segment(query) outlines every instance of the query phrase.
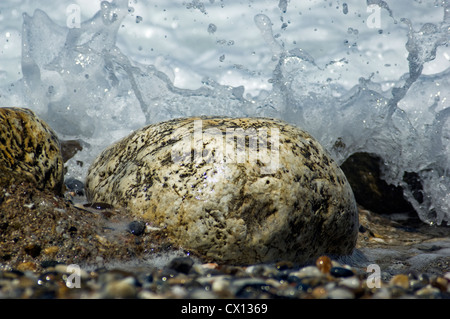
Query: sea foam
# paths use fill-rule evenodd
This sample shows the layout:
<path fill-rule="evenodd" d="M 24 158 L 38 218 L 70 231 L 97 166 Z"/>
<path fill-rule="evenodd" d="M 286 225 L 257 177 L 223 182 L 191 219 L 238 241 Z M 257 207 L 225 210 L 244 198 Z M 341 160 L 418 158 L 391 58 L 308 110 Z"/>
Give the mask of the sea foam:
<path fill-rule="evenodd" d="M 14 78 L 12 69 L 5 66 L 13 59 L 5 44 L 2 59 L 5 63 L 0 91 L 1 106 L 21 106 L 33 109 L 56 130 L 62 139 L 80 139 L 87 145 L 68 164 L 68 175 L 82 180 L 91 161 L 104 147 L 144 125 L 179 117 L 205 115 L 242 117 L 261 116 L 280 118 L 307 130 L 323 144 L 339 164 L 356 152 L 374 153 L 383 159 L 382 175 L 388 183 L 402 186 L 405 198 L 412 203 L 424 223 L 450 223 L 450 104 L 450 53 L 448 46 L 450 35 L 450 1 L 435 1 L 434 5 L 413 2 L 411 6 L 372 0 L 365 3 L 358 1 L 312 1 L 306 5 L 300 1 L 254 2 L 198 1 L 179 3 L 116 0 L 111 2 L 103 1 L 92 16 L 75 25 L 80 16 L 68 19 L 75 11 L 64 11 L 73 3 L 66 2 L 57 23 L 41 10 L 23 14 L 23 28 L 21 34 L 21 77 Z M 8 48 L 18 44 L 11 39 L 12 26 L 5 24 L 4 38 L 10 32 Z M 13 12 L 14 3 L 5 2 L 1 19 L 6 19 L 6 12 Z M 93 7 L 81 1 L 75 8 L 84 14 Z"/>

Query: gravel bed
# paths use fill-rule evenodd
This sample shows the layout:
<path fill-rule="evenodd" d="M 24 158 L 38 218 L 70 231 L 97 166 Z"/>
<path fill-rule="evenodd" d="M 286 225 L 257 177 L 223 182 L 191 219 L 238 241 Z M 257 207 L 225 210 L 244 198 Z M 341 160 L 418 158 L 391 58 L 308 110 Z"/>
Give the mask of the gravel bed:
<path fill-rule="evenodd" d="M 164 231 L 141 220 L 133 219 L 125 212 L 100 203 L 82 204 L 70 196 L 58 197 L 51 193 L 39 191 L 24 182 L 4 189 L 0 191 L 0 299 L 172 299 L 194 300 L 205 299 L 344 299 L 450 299 L 450 261 L 449 228 L 432 228 L 392 221 L 360 208 L 360 227 L 357 248 L 354 255 L 349 258 L 333 258 L 323 256 L 307 265 L 295 265 L 287 261 L 274 264 L 256 265 L 221 265 L 202 259 L 191 252 L 172 246 L 165 240 Z M 373 260 L 380 269 L 373 268 Z"/>
<path fill-rule="evenodd" d="M 0 298 L 14 298 L 27 299 L 31 298 L 94 299 L 112 298 L 167 299 L 177 298 L 196 299 L 236 298 L 241 299 L 271 299 L 275 298 L 296 299 L 365 299 L 370 298 L 381 299 L 404 298 L 450 299 L 450 273 L 439 275 L 416 274 L 412 273 L 394 275 L 387 280 L 381 276 L 378 283 L 372 273 L 332 260 L 325 256 L 318 259 L 315 265 L 295 267 L 288 262 L 282 262 L 272 265 L 254 265 L 245 267 L 235 266 L 222 266 L 212 263 L 200 263 L 190 256 L 173 257 L 165 266 L 160 268 L 152 266 L 142 267 L 120 267 L 92 269 L 63 264 L 49 265 L 39 272 L 13 270 L 0 272 Z"/>

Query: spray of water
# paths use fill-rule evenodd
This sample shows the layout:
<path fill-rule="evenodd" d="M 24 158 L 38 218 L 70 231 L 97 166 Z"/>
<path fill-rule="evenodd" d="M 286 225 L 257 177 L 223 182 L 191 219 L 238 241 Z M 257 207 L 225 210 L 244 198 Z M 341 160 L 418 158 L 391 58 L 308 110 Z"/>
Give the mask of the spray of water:
<path fill-rule="evenodd" d="M 100 9 L 92 18 L 71 29 L 57 25 L 43 11 L 37 10 L 33 16 L 24 15 L 22 53 L 22 79 L 12 85 L 0 89 L 0 101 L 2 105 L 18 105 L 32 108 L 54 128 L 63 139 L 78 138 L 91 145 L 69 162 L 69 175 L 79 178 L 85 177 L 88 165 L 101 150 L 113 141 L 144 125 L 178 117 L 203 115 L 248 116 L 263 116 L 280 118 L 307 130 L 319 140 L 340 164 L 353 153 L 363 151 L 378 155 L 385 162 L 382 168 L 383 178 L 389 183 L 402 186 L 405 196 L 412 204 L 424 222 L 439 224 L 450 221 L 450 139 L 449 108 L 450 69 L 434 75 L 422 75 L 424 64 L 435 59 L 437 49 L 448 45 L 450 34 L 450 1 L 442 1 L 438 4 L 444 12 L 441 23 L 426 23 L 418 32 L 408 19 L 397 19 L 385 1 L 367 1 L 367 5 L 377 5 L 388 13 L 395 22 L 407 25 L 409 29 L 405 43 L 409 72 L 402 75 L 387 90 L 372 78 L 361 77 L 358 84 L 350 88 L 344 87 L 339 81 L 345 72 L 342 66 L 350 63 L 345 58 L 321 65 L 301 47 L 302 33 L 298 39 L 300 47 L 288 50 L 273 33 L 271 19 L 263 13 L 254 16 L 255 29 L 266 42 L 272 53 L 274 67 L 271 80 L 272 88 L 252 97 L 244 96 L 245 87 L 222 85 L 211 79 L 204 79 L 202 87 L 194 90 L 177 88 L 168 75 L 153 66 L 132 61 L 116 45 L 118 31 L 129 10 L 127 0 L 118 0 L 110 2 L 102 1 Z M 279 1 L 280 12 L 288 11 L 288 1 Z M 83 167 L 78 166 L 79 161 L 86 163 Z M 350 10 L 346 5 L 344 15 Z"/>

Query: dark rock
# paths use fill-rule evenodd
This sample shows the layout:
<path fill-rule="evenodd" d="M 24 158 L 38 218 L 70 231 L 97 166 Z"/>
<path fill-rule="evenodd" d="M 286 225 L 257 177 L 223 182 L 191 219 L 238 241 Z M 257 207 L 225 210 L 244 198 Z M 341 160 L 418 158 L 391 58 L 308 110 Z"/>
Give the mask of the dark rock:
<path fill-rule="evenodd" d="M 85 195 L 84 194 L 84 183 L 74 178 L 67 178 L 64 182 L 65 185 L 68 190 L 76 193 L 76 195 L 81 196 Z"/>
<path fill-rule="evenodd" d="M 172 259 L 168 265 L 167 268 L 175 270 L 181 273 L 188 274 L 192 267 L 194 263 L 193 259 L 189 257 L 178 257 L 173 259 Z"/>
<path fill-rule="evenodd" d="M 420 178 L 418 174 L 414 172 L 404 172 L 403 181 L 407 183 L 409 187 L 410 188 L 414 198 L 416 199 L 419 204 L 423 204 L 423 186 L 420 180 Z"/>
<path fill-rule="evenodd" d="M 285 270 L 293 268 L 293 263 L 289 261 L 281 261 L 277 263 L 276 264 L 276 268 L 281 271 L 284 270 Z"/>
<path fill-rule="evenodd" d="M 128 226 L 128 231 L 133 234 L 137 236 L 139 236 L 144 233 L 145 229 L 145 223 L 140 221 L 132 221 Z"/>
<path fill-rule="evenodd" d="M 332 267 L 330 271 L 330 273 L 332 276 L 340 278 L 341 277 L 350 277 L 354 275 L 353 271 L 349 269 L 341 267 Z"/>
<path fill-rule="evenodd" d="M 25 247 L 24 248 L 25 252 L 29 255 L 34 258 L 40 255 L 41 249 L 41 247 L 37 244 L 31 244 Z"/>
<path fill-rule="evenodd" d="M 403 213 L 411 213 L 416 214 L 414 209 L 410 203 L 403 197 L 403 191 L 401 187 L 387 184 L 381 177 L 381 172 L 380 168 L 383 164 L 383 160 L 376 155 L 365 153 L 354 153 L 340 166 L 352 188 L 357 203 L 367 209 L 380 214 Z"/>
<path fill-rule="evenodd" d="M 61 150 L 64 163 L 66 162 L 74 156 L 78 151 L 82 151 L 83 149 L 82 145 L 80 140 L 64 140 L 62 141 L 61 142 Z"/>

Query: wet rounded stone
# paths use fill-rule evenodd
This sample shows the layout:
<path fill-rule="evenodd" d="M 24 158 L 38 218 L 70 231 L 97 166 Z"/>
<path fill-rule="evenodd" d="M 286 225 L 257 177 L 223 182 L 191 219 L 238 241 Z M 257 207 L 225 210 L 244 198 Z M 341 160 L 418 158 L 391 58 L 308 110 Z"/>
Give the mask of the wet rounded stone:
<path fill-rule="evenodd" d="M 178 272 L 185 273 L 183 274 L 188 274 L 192 267 L 194 263 L 193 259 L 189 257 L 179 257 L 172 259 L 170 263 L 167 266 L 167 268 L 172 269 Z"/>
<path fill-rule="evenodd" d="M 330 270 L 330 274 L 335 277 L 339 278 L 344 277 L 350 277 L 354 275 L 353 271 L 349 269 L 341 267 L 332 267 Z"/>
<path fill-rule="evenodd" d="M 144 223 L 140 221 L 133 221 L 128 224 L 128 231 L 133 234 L 137 236 L 139 236 L 144 233 L 145 229 L 145 223 Z"/>
<path fill-rule="evenodd" d="M 59 193 L 61 192 L 63 183 L 63 162 L 59 140 L 54 131 L 42 120 L 37 117 L 31 110 L 23 108 L 4 107 L 6 108 L 0 108 L 0 184 L 6 186 L 14 182 L 19 182 L 24 180 L 32 182 L 40 189 L 50 189 Z"/>
<path fill-rule="evenodd" d="M 57 136 L 50 126 L 36 116 L 31 110 L 23 108 L 11 108 L 0 108 L 0 184 L 6 186 L 14 182 L 19 182 L 25 180 L 33 183 L 40 189 L 50 189 L 60 194 L 63 184 L 63 159 L 61 153 L 60 143 Z"/>
<path fill-rule="evenodd" d="M 393 286 L 397 286 L 402 288 L 404 289 L 408 289 L 409 287 L 409 279 L 407 275 L 403 274 L 397 274 L 399 275 L 395 275 L 390 281 L 390 282 Z"/>
<path fill-rule="evenodd" d="M 323 273 L 329 273 L 332 267 L 332 263 L 331 259 L 327 256 L 320 256 L 316 261 L 316 267 Z"/>
<path fill-rule="evenodd" d="M 174 244 L 202 256 L 207 261 L 240 264 L 285 261 L 300 262 L 311 261 L 323 254 L 338 255 L 350 254 L 355 246 L 358 228 L 358 215 L 353 193 L 343 172 L 318 142 L 306 132 L 282 121 L 264 118 L 201 118 L 177 119 L 147 126 L 126 137 L 104 150 L 90 166 L 85 184 L 88 200 L 92 202 L 104 202 L 128 208 L 130 212 L 162 229 Z"/>
<path fill-rule="evenodd" d="M 64 180 L 64 183 L 68 191 L 70 191 L 76 194 L 76 195 L 83 196 L 84 194 L 84 183 L 74 178 L 68 178 Z"/>

